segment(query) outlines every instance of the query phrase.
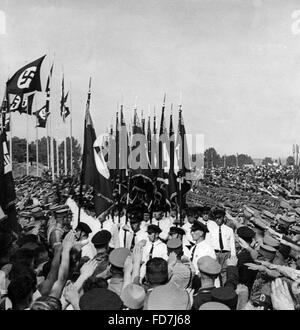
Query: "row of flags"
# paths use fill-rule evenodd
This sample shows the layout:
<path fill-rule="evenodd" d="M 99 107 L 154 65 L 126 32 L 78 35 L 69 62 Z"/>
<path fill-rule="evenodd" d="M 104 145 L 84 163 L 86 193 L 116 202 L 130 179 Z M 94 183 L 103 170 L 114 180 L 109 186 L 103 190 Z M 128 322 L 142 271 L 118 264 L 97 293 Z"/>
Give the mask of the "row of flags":
<path fill-rule="evenodd" d="M 7 81 L 6 90 L 1 106 L 0 111 L 2 119 L 1 125 L 8 133 L 10 130 L 10 114 L 17 111 L 21 114 L 34 115 L 37 117 L 37 127 L 44 128 L 46 127 L 47 119 L 50 113 L 50 85 L 52 78 L 53 68 L 54 64 L 52 64 L 47 80 L 45 91 L 46 97 L 45 105 L 33 113 L 32 109 L 35 92 L 39 92 L 42 91 L 40 77 L 40 71 L 42 63 L 46 55 L 26 65 L 20 69 Z M 69 92 L 65 94 L 64 85 L 64 75 L 62 81 L 62 94 L 60 108 L 61 116 L 64 122 L 70 113 L 70 109 L 67 103 Z"/>
<path fill-rule="evenodd" d="M 147 133 L 145 119 L 140 120 L 136 108 L 134 110 L 133 124 L 131 129 L 125 123 L 122 104 L 117 114 L 115 129 L 111 128 L 108 138 L 104 139 L 100 135 L 97 139 L 91 118 L 90 109 L 91 85 L 89 85 L 88 99 L 86 109 L 81 184 L 94 187 L 94 200 L 96 216 L 100 216 L 115 208 L 120 210 L 124 207 L 139 210 L 143 212 L 152 212 L 158 209 L 165 210 L 175 209 L 179 214 L 184 204 L 185 195 L 192 185 L 186 175 L 190 171 L 188 161 L 188 151 L 185 136 L 185 126 L 183 121 L 181 104 L 179 109 L 178 131 L 174 133 L 172 112 L 170 116 L 170 126 L 168 132 L 165 121 L 165 95 L 163 101 L 159 132 L 156 127 L 156 115 L 153 119 L 153 129 L 149 116 L 148 120 Z"/>

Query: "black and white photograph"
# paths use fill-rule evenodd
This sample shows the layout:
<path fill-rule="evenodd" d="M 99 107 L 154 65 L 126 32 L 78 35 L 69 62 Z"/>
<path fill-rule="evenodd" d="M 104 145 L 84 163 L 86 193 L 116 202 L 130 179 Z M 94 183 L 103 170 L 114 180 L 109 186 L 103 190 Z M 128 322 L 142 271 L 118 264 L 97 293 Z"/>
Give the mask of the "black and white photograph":
<path fill-rule="evenodd" d="M 300 310 L 300 0 L 0 0 L 0 311 L 39 310 L 106 311 L 97 315 L 102 327 L 192 327 L 207 311 Z"/>

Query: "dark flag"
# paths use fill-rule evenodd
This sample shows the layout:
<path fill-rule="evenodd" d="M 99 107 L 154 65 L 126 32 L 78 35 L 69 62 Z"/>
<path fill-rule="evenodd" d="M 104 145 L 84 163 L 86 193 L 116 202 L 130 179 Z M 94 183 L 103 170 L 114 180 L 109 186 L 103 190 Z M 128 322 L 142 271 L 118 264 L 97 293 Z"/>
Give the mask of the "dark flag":
<path fill-rule="evenodd" d="M 158 152 L 158 168 L 156 186 L 155 199 L 154 206 L 158 204 L 165 207 L 165 206 L 170 204 L 169 200 L 168 191 L 168 175 L 166 172 L 166 162 L 168 161 L 167 138 L 167 134 L 164 115 L 165 109 L 165 105 L 166 95 L 165 93 L 163 102 L 161 118 L 159 135 Z"/>
<path fill-rule="evenodd" d="M 49 75 L 47 79 L 46 87 L 45 91 L 46 93 L 46 105 L 45 103 L 46 109 L 47 114 L 50 110 L 50 82 L 52 78 L 52 75 L 54 63 L 52 63 L 52 64 Z"/>
<path fill-rule="evenodd" d="M 23 94 L 42 90 L 41 86 L 40 77 L 40 68 L 43 61 L 46 55 L 26 65 L 17 71 L 7 82 L 7 93 L 12 94 L 23 95 Z"/>
<path fill-rule="evenodd" d="M 185 128 L 182 115 L 182 107 L 180 104 L 179 108 L 178 131 L 177 139 L 175 148 L 177 156 L 179 169 L 178 173 L 179 191 L 179 200 L 180 206 L 184 206 L 184 198 L 187 192 L 190 190 L 191 186 L 188 175 L 190 172 L 188 157 L 188 150 L 187 145 Z"/>
<path fill-rule="evenodd" d="M 22 95 L 13 95 L 12 101 L 10 103 L 10 111 L 12 112 L 19 111 L 20 114 L 24 113 L 25 114 L 32 115 L 32 107 L 34 96 L 34 92 L 33 94 L 27 95 L 28 94 Z"/>
<path fill-rule="evenodd" d="M 171 108 L 170 120 L 169 135 L 170 141 L 169 150 L 170 160 L 169 179 L 169 183 L 168 187 L 169 191 L 169 195 L 170 201 L 173 206 L 177 205 L 177 198 L 178 184 L 177 179 L 174 168 L 175 156 L 175 146 L 174 137 L 175 137 L 173 128 L 172 107 Z"/>
<path fill-rule="evenodd" d="M 60 109 L 61 115 L 63 119 L 63 121 L 64 123 L 66 118 L 70 113 L 69 107 L 66 104 L 68 97 L 68 91 L 66 95 L 64 93 L 64 76 L 62 79 L 62 89 L 61 104 Z"/>
<path fill-rule="evenodd" d="M 88 96 L 86 108 L 84 135 L 84 143 L 82 161 L 82 165 L 81 184 L 92 186 L 94 189 L 94 200 L 96 216 L 99 216 L 110 209 L 113 204 L 112 188 L 111 186 L 108 168 L 103 156 L 101 142 L 96 138 L 96 134 L 93 125 L 89 109 L 90 105 L 91 85 L 91 79 L 90 79 Z"/>
<path fill-rule="evenodd" d="M 139 120 L 136 109 L 135 109 L 131 143 L 130 165 L 131 175 L 129 198 L 131 204 L 138 205 L 148 209 L 150 205 L 153 198 L 153 185 L 151 171 L 147 151 L 147 141 L 145 135 L 143 134 L 142 127 Z"/>
<path fill-rule="evenodd" d="M 47 119 L 50 113 L 46 111 L 46 105 L 43 106 L 43 107 L 34 113 L 36 115 L 37 119 L 37 127 L 44 128 L 46 127 Z"/>
<path fill-rule="evenodd" d="M 6 131 L 2 131 L 0 138 L 0 188 L 0 207 L 4 212 L 8 216 L 5 221 L 1 222 L 1 230 L 13 230 L 17 231 L 17 220 L 15 206 L 16 197 L 15 190 L 14 182 L 12 172 L 12 164 L 9 153 L 6 135 Z"/>
<path fill-rule="evenodd" d="M 7 104 L 7 99 L 5 94 L 2 102 L 0 111 L 1 117 L 1 129 L 7 131 L 5 132 L 10 132 L 10 113 L 8 113 Z"/>

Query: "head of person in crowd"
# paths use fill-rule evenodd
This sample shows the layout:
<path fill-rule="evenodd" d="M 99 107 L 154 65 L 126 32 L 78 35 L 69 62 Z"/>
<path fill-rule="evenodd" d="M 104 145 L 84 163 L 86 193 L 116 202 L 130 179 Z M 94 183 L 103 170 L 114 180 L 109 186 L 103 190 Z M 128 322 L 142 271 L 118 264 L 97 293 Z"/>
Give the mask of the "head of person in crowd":
<path fill-rule="evenodd" d="M 132 229 L 135 233 L 139 231 L 140 229 L 141 222 L 143 221 L 143 213 L 141 212 L 132 212 L 129 217 L 130 225 Z"/>
<path fill-rule="evenodd" d="M 109 253 L 110 272 L 113 278 L 123 278 L 124 274 L 124 271 L 123 271 L 126 258 L 131 254 L 129 249 L 125 248 L 117 248 L 113 250 L 112 250 L 110 254 Z"/>
<path fill-rule="evenodd" d="M 218 209 L 220 208 L 213 210 L 212 213 L 213 218 L 217 225 L 220 226 L 225 223 L 225 217 L 226 213 L 224 209 Z"/>
<path fill-rule="evenodd" d="M 143 221 L 147 222 L 150 221 L 151 216 L 150 213 L 151 212 L 145 211 L 143 213 Z"/>
<path fill-rule="evenodd" d="M 62 306 L 61 302 L 58 298 L 50 296 L 42 296 L 38 298 L 31 304 L 30 309 L 31 310 L 62 310 Z"/>
<path fill-rule="evenodd" d="M 179 227 L 173 226 L 174 227 L 170 227 L 169 232 L 168 240 L 169 238 L 169 240 L 173 238 L 177 238 L 182 241 L 183 237 L 185 234 L 185 230 Z"/>
<path fill-rule="evenodd" d="M 95 288 L 105 288 L 105 290 L 108 286 L 108 284 L 106 280 L 100 277 L 94 276 L 90 276 L 83 284 L 83 291 L 86 292 Z"/>
<path fill-rule="evenodd" d="M 91 241 L 95 248 L 98 254 L 99 253 L 108 253 L 109 249 L 109 243 L 111 239 L 112 236 L 110 232 L 106 230 L 100 230 L 93 236 Z"/>
<path fill-rule="evenodd" d="M 181 240 L 178 238 L 172 238 L 168 240 L 167 245 L 168 255 L 173 252 L 176 254 L 177 260 L 181 260 L 181 258 L 183 255 L 183 249 L 182 240 Z"/>
<path fill-rule="evenodd" d="M 191 304 L 190 297 L 188 293 L 185 289 L 180 288 L 173 283 L 167 283 L 167 284 L 154 288 L 151 292 L 147 301 L 145 305 L 145 310 L 191 310 Z"/>
<path fill-rule="evenodd" d="M 80 222 L 75 229 L 76 233 L 75 235 L 77 240 L 80 241 L 87 239 L 89 235 L 92 231 L 90 227 L 85 223 L 84 222 Z"/>
<path fill-rule="evenodd" d="M 198 216 L 198 212 L 196 207 L 191 207 L 187 209 L 186 212 L 187 219 L 190 224 L 193 224 L 195 220 L 196 220 Z"/>
<path fill-rule="evenodd" d="M 242 226 L 238 228 L 236 232 L 239 238 L 240 237 L 242 239 L 252 247 L 254 246 L 255 242 L 255 233 L 250 227 L 246 226 Z"/>
<path fill-rule="evenodd" d="M 14 255 L 12 255 L 11 260 L 12 264 L 21 264 L 31 269 L 34 269 L 36 255 L 34 250 L 29 249 L 25 248 L 20 248 L 20 249 L 16 251 Z"/>
<path fill-rule="evenodd" d="M 135 284 L 128 284 L 122 291 L 121 298 L 123 302 L 125 308 L 123 309 L 136 310 L 142 310 L 143 308 L 146 295 L 146 293 L 143 287 L 139 285 Z"/>
<path fill-rule="evenodd" d="M 55 217 L 57 221 L 57 223 L 61 225 L 67 231 L 69 231 L 71 228 L 72 214 L 68 206 L 67 205 L 63 205 L 65 206 L 61 207 L 55 211 Z"/>
<path fill-rule="evenodd" d="M 162 207 L 158 205 L 157 207 L 156 205 L 153 209 L 153 218 L 158 221 L 160 221 L 163 217 L 163 209 Z"/>
<path fill-rule="evenodd" d="M 201 242 L 201 241 L 205 240 L 206 235 L 209 231 L 207 228 L 207 226 L 203 224 L 199 221 L 194 221 L 194 222 L 191 228 L 191 235 L 193 240 L 197 243 Z"/>
<path fill-rule="evenodd" d="M 211 295 L 212 301 L 221 303 L 227 306 L 232 310 L 236 310 L 238 300 L 238 296 L 234 289 L 231 287 L 217 287 L 219 288 L 215 288 L 211 291 Z"/>
<path fill-rule="evenodd" d="M 201 215 L 203 220 L 206 222 L 209 220 L 210 210 L 211 210 L 210 207 L 206 206 L 204 206 L 201 210 Z"/>
<path fill-rule="evenodd" d="M 167 283 L 169 278 L 168 269 L 168 264 L 166 260 L 162 258 L 158 257 L 156 257 L 147 261 L 146 266 L 145 281 L 148 287 L 151 288 L 158 286 L 163 285 Z"/>
<path fill-rule="evenodd" d="M 161 233 L 161 229 L 156 225 L 152 225 L 152 224 L 147 227 L 147 229 L 148 237 L 150 242 L 152 243 L 156 242 L 159 238 L 159 234 Z"/>
<path fill-rule="evenodd" d="M 23 310 L 28 308 L 32 302 L 32 298 L 34 293 L 36 289 L 37 282 L 35 274 L 33 272 L 27 271 L 12 279 L 9 284 L 7 290 L 7 294 L 12 304 L 12 310 Z"/>
<path fill-rule="evenodd" d="M 269 245 L 267 245 L 263 243 L 264 244 L 260 244 L 259 251 L 258 250 L 258 255 L 257 259 L 260 260 L 265 261 L 272 262 L 276 255 L 276 251 L 278 251 L 273 247 Z"/>
<path fill-rule="evenodd" d="M 198 259 L 197 264 L 199 271 L 199 276 L 201 280 L 201 287 L 204 288 L 210 288 L 215 286 L 215 281 L 220 273 L 221 271 L 221 266 L 218 262 L 218 261 L 209 256 L 203 256 Z"/>
<path fill-rule="evenodd" d="M 279 244 L 279 245 L 274 258 L 273 261 L 274 264 L 279 265 L 286 265 L 287 262 L 289 258 L 291 250 L 291 247 L 283 244 Z"/>
<path fill-rule="evenodd" d="M 110 290 L 103 288 L 94 288 L 84 293 L 80 298 L 79 302 L 79 306 L 81 310 L 121 310 L 124 306 L 122 301 L 120 297 L 114 292 Z"/>

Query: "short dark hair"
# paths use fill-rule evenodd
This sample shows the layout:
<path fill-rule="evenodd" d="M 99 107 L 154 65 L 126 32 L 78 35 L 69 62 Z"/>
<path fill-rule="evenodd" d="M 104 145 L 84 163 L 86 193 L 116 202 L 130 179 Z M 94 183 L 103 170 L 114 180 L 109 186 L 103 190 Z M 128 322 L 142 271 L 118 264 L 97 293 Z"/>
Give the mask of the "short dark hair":
<path fill-rule="evenodd" d="M 83 284 L 83 291 L 86 292 L 92 289 L 97 288 L 103 288 L 107 289 L 108 285 L 107 281 L 105 279 L 98 277 L 94 276 L 90 276 Z"/>
<path fill-rule="evenodd" d="M 17 264 L 23 264 L 29 267 L 31 266 L 32 260 L 33 262 L 35 258 L 35 254 L 34 250 L 27 249 L 23 248 L 17 250 L 13 256 L 11 258 L 12 263 Z"/>
<path fill-rule="evenodd" d="M 168 281 L 168 265 L 167 261 L 162 258 L 157 257 L 150 259 L 146 264 L 146 275 L 147 281 L 151 284 L 155 284 L 162 285 L 167 283 Z"/>
<path fill-rule="evenodd" d="M 11 300 L 13 307 L 18 304 L 23 302 L 28 298 L 31 293 L 31 296 L 34 292 L 36 288 L 36 279 L 34 279 L 30 276 L 27 274 L 16 277 L 10 283 L 8 287 L 7 294 L 8 292 L 8 298 Z"/>

